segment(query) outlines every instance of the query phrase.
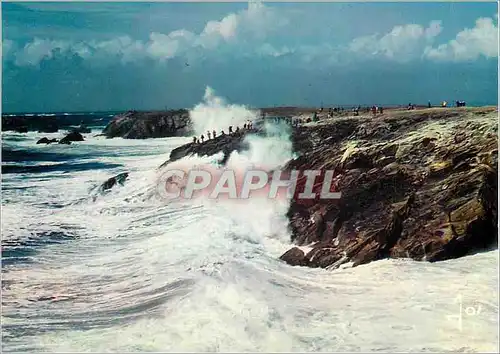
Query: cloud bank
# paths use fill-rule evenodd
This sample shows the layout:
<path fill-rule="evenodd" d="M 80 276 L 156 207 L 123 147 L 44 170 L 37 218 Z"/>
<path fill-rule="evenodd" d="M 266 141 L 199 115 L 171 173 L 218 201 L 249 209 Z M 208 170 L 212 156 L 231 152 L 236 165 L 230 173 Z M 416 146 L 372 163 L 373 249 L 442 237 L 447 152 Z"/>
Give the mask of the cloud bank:
<path fill-rule="evenodd" d="M 151 32 L 147 41 L 136 40 L 127 35 L 104 41 L 93 41 L 75 42 L 42 38 L 36 38 L 22 46 L 8 39 L 4 40 L 2 44 L 3 61 L 12 61 L 16 66 L 37 66 L 44 60 L 76 56 L 86 61 L 97 63 L 137 63 L 148 59 L 163 63 L 174 58 L 188 58 L 193 61 L 197 57 L 218 56 L 256 56 L 273 58 L 294 55 L 302 62 L 309 63 L 319 59 L 323 62 L 334 63 L 339 60 L 348 61 L 352 59 L 367 60 L 375 58 L 398 62 L 407 62 L 413 60 L 452 61 L 471 61 L 481 57 L 490 58 L 498 57 L 498 18 L 478 18 L 473 28 L 466 28 L 459 32 L 454 39 L 441 44 L 437 43 L 443 28 L 443 23 L 436 19 L 427 25 L 413 24 L 396 25 L 387 33 L 377 33 L 356 38 L 346 45 L 334 46 L 329 43 L 314 45 L 297 44 L 293 46 L 280 43 L 272 43 L 273 35 L 286 38 L 291 26 L 298 26 L 275 8 L 266 6 L 258 2 L 251 2 L 247 9 L 229 14 L 220 20 L 208 21 L 200 33 L 194 33 L 183 28 L 166 34 Z"/>

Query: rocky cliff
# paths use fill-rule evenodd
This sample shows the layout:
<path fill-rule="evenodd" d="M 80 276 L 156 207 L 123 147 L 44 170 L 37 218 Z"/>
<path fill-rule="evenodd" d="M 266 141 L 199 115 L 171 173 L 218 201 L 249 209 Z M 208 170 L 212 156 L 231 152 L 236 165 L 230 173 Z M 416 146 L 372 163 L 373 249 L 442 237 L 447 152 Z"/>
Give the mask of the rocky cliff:
<path fill-rule="evenodd" d="M 307 253 L 296 246 L 280 257 L 289 264 L 315 267 L 334 268 L 346 262 L 353 262 L 355 266 L 384 258 L 408 257 L 417 260 L 438 261 L 463 256 L 471 252 L 497 245 L 497 108 L 459 108 L 455 109 L 428 109 L 412 111 L 391 111 L 378 117 L 365 116 L 325 120 L 318 124 L 300 128 L 293 145 L 302 148 L 303 156 L 288 163 L 288 169 L 304 169 L 335 170 L 336 190 L 343 194 L 340 200 L 292 200 L 288 214 L 293 244 L 310 247 Z"/>
<path fill-rule="evenodd" d="M 144 112 L 130 111 L 126 113 L 115 116 L 103 130 L 103 134 L 108 138 L 121 137 L 128 139 L 163 138 L 163 137 L 186 136 L 191 134 L 191 124 L 188 111 L 183 109 L 181 110 L 175 110 L 155 112 Z"/>

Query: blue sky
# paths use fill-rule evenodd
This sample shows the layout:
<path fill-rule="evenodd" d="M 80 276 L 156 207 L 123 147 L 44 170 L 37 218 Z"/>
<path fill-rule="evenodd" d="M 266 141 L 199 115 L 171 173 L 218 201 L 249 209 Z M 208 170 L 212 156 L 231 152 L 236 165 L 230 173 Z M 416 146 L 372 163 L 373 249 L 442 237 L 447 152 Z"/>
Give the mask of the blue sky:
<path fill-rule="evenodd" d="M 285 105 L 392 104 L 421 103 L 460 99 L 479 104 L 496 104 L 498 95 L 498 20 L 496 3 L 192 3 L 23 3 L 2 3 L 2 47 L 3 65 L 2 110 L 11 112 L 32 111 L 81 111 L 191 107 L 201 101 L 208 85 L 231 102 L 259 106 Z"/>

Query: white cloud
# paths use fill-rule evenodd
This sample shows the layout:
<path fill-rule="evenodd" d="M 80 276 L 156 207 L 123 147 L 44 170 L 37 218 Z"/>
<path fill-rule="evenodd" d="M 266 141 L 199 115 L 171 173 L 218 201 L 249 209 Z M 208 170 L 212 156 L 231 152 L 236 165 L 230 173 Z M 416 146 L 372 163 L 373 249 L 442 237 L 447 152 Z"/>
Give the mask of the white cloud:
<path fill-rule="evenodd" d="M 436 36 L 440 33 L 442 29 L 440 21 L 432 21 L 427 28 L 417 24 L 411 24 L 400 26 L 396 26 L 388 33 L 383 35 L 377 34 L 355 38 L 348 46 L 349 51 L 365 58 L 376 57 L 383 57 L 402 62 L 410 60 L 420 56 L 424 48 L 432 42 Z"/>
<path fill-rule="evenodd" d="M 462 61 L 475 60 L 482 56 L 489 58 L 498 57 L 498 27 L 494 22 L 493 18 L 478 18 L 475 27 L 471 29 L 467 28 L 458 33 L 455 38 L 447 43 L 442 44 L 435 48 L 429 47 L 425 48 L 424 56 L 427 58 L 440 61 Z"/>
<path fill-rule="evenodd" d="M 44 59 L 50 59 L 54 57 L 57 53 L 65 53 L 70 50 L 71 46 L 69 42 L 36 38 L 31 42 L 26 44 L 21 50 L 16 53 L 15 61 L 17 65 L 38 65 L 38 63 Z"/>

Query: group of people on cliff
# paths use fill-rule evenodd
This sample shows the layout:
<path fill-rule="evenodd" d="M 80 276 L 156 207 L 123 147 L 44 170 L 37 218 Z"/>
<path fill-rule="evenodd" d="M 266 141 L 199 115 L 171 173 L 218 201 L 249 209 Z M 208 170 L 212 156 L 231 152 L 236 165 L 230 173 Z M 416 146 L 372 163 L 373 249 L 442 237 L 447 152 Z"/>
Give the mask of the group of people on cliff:
<path fill-rule="evenodd" d="M 231 135 L 237 135 L 241 133 L 240 127 L 238 125 L 234 131 L 233 130 L 233 126 L 229 126 L 228 129 L 228 134 Z M 217 137 L 217 133 L 216 130 L 212 130 L 212 132 L 209 131 L 211 130 L 207 130 L 206 137 L 207 135 L 207 140 L 215 139 Z M 205 142 L 205 136 L 203 133 L 199 138 L 196 136 L 193 137 L 193 142 L 194 144 L 203 143 Z M 242 131 L 243 130 L 247 131 L 253 129 L 253 122 L 249 120 L 245 123 L 244 123 Z M 220 136 L 224 136 L 227 134 L 222 129 L 220 135 Z"/>
<path fill-rule="evenodd" d="M 367 114 L 368 113 L 372 112 L 373 115 L 382 114 L 383 114 L 384 110 L 383 107 L 374 105 L 370 107 L 365 107 L 364 110 Z M 339 108 L 329 108 L 328 113 L 328 118 L 333 118 L 334 114 L 342 114 L 347 110 L 342 107 L 337 107 Z M 359 116 L 360 112 L 363 110 L 361 106 L 359 104 L 357 107 L 353 107 L 350 109 L 351 113 L 355 116 Z M 317 120 L 317 113 L 315 112 L 313 119 L 313 121 Z M 324 111 L 321 108 L 319 112 L 320 112 Z"/>

